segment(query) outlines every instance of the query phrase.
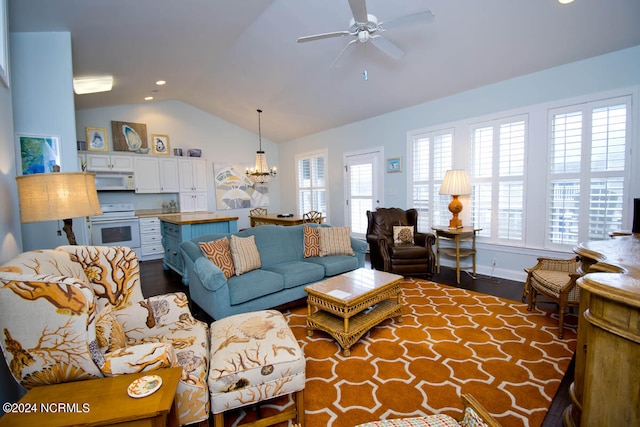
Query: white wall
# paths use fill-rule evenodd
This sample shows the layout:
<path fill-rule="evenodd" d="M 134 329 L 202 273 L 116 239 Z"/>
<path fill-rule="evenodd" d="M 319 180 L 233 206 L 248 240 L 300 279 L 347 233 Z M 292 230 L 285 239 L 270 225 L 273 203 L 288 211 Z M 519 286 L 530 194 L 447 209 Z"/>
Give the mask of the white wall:
<path fill-rule="evenodd" d="M 113 150 L 111 130 L 111 121 L 123 121 L 147 124 L 148 139 L 151 134 L 164 134 L 169 136 L 170 152 L 175 148 L 182 148 L 185 154 L 188 148 L 198 148 L 202 150 L 202 157 L 206 159 L 207 171 L 208 207 L 210 211 L 238 217 L 238 228 L 249 228 L 248 209 L 219 210 L 216 204 L 213 168 L 214 163 L 238 164 L 248 167 L 253 165 L 259 144 L 258 134 L 248 131 L 180 101 L 165 101 L 140 104 L 81 110 L 76 111 L 76 129 L 78 140 L 85 140 L 85 127 L 106 127 L 109 141 L 109 151 Z M 162 195 L 134 195 L 127 193 L 115 194 L 100 194 L 101 202 L 113 203 L 123 201 L 134 202 L 136 209 L 160 209 L 162 202 L 175 197 Z M 280 207 L 279 175 L 269 184 L 269 211 L 279 211 Z M 263 149 L 266 153 L 269 166 L 278 166 L 278 145 L 263 138 Z M 256 112 L 247 110 L 248 115 L 256 115 L 256 130 L 258 125 Z M 263 113 L 262 120 L 264 125 L 269 116 Z"/>
<path fill-rule="evenodd" d="M 386 158 L 400 156 L 406 160 L 407 133 L 414 130 L 460 120 L 588 94 L 635 86 L 640 84 L 640 46 L 631 48 L 498 83 L 340 127 L 285 143 L 280 145 L 280 185 L 295 181 L 294 159 L 296 155 L 315 149 L 327 148 L 329 152 L 330 217 L 333 225 L 345 225 L 343 181 L 342 153 L 373 146 L 383 146 Z M 522 269 L 535 264 L 535 257 L 545 255 L 560 256 L 564 255 L 540 250 L 514 251 L 510 248 L 493 246 L 479 246 L 479 272 L 523 280 L 524 276 Z M 407 180 L 406 167 L 402 173 L 385 174 L 385 205 L 409 208 L 406 192 Z M 282 200 L 282 210 L 295 211 L 296 201 L 293 196 Z M 500 258 L 500 267 L 492 270 L 490 266 L 493 258 Z M 378 102 L 373 92 L 371 102 Z M 636 131 L 634 142 L 638 145 L 638 135 Z M 454 147 L 454 151 L 460 155 L 459 147 Z M 430 82 L 416 82 L 416 84 L 430 84 Z M 545 138 L 538 143 L 545 143 Z"/>
<path fill-rule="evenodd" d="M 75 113 L 72 84 L 73 74 L 71 55 L 71 37 L 69 32 L 55 32 L 51 33 L 14 33 L 10 35 L 14 133 L 59 137 L 61 156 L 61 171 L 66 172 L 78 171 L 76 150 Z M 53 248 L 68 243 L 65 233 L 58 235 L 58 221 L 22 224 L 22 238 L 24 250 Z M 82 218 L 74 219 L 74 231 L 79 242 L 83 242 L 85 238 Z M 20 163 L 20 153 L 16 146 L 15 162 Z"/>

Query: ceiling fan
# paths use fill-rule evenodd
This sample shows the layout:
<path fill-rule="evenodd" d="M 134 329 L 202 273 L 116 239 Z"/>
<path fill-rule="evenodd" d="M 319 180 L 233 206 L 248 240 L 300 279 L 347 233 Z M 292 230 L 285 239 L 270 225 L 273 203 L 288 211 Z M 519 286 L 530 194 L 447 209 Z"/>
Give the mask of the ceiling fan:
<path fill-rule="evenodd" d="M 338 31 L 307 36 L 298 38 L 297 41 L 300 43 L 335 37 L 351 36 L 355 37 L 342 50 L 332 65 L 337 67 L 341 65 L 345 52 L 356 43 L 365 43 L 369 42 L 381 51 L 393 59 L 398 60 L 402 58 L 405 54 L 403 50 L 387 39 L 381 36 L 379 33 L 400 25 L 405 25 L 420 22 L 431 22 L 435 16 L 430 10 L 426 10 L 395 18 L 387 21 L 379 21 L 377 17 L 367 13 L 366 0 L 348 0 L 353 16 L 349 24 L 349 30 L 345 31 Z"/>

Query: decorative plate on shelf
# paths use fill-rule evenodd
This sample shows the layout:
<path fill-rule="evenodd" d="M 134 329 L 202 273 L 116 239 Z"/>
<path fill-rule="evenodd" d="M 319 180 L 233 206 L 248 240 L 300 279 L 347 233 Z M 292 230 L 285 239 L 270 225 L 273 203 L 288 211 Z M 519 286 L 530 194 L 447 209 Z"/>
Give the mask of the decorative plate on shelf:
<path fill-rule="evenodd" d="M 139 378 L 135 380 L 129 385 L 127 390 L 129 395 L 135 398 L 139 398 L 147 396 L 153 393 L 159 389 L 162 384 L 162 378 L 157 375 L 147 375 Z"/>

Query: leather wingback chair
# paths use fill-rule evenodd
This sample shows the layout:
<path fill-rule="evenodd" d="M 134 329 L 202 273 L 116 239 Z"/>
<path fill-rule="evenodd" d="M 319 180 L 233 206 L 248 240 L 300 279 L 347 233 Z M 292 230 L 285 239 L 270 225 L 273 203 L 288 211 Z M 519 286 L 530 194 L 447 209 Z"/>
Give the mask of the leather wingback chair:
<path fill-rule="evenodd" d="M 422 233 L 417 231 L 417 225 L 418 213 L 416 209 L 403 210 L 398 208 L 379 208 L 375 211 L 367 211 L 368 225 L 366 239 L 370 246 L 370 255 L 372 267 L 375 269 L 402 275 L 424 275 L 428 277 L 432 276 L 435 271 L 435 257 L 432 247 L 435 242 L 435 235 L 431 233 Z M 394 238 L 394 226 L 405 226 L 413 227 L 410 231 L 413 235 L 408 234 L 405 238 Z"/>

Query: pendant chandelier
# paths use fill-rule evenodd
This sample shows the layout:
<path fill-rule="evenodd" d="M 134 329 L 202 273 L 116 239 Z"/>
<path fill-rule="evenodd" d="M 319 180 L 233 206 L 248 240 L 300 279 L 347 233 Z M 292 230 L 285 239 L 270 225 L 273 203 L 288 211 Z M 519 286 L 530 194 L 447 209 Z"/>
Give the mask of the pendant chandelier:
<path fill-rule="evenodd" d="M 276 168 L 274 167 L 270 169 L 268 167 L 265 153 L 262 149 L 261 144 L 261 121 L 260 121 L 262 110 L 258 109 L 259 137 L 259 149 L 256 153 L 255 167 L 251 169 L 247 168 L 246 175 L 254 184 L 264 184 L 270 181 L 272 177 L 276 176 Z"/>

